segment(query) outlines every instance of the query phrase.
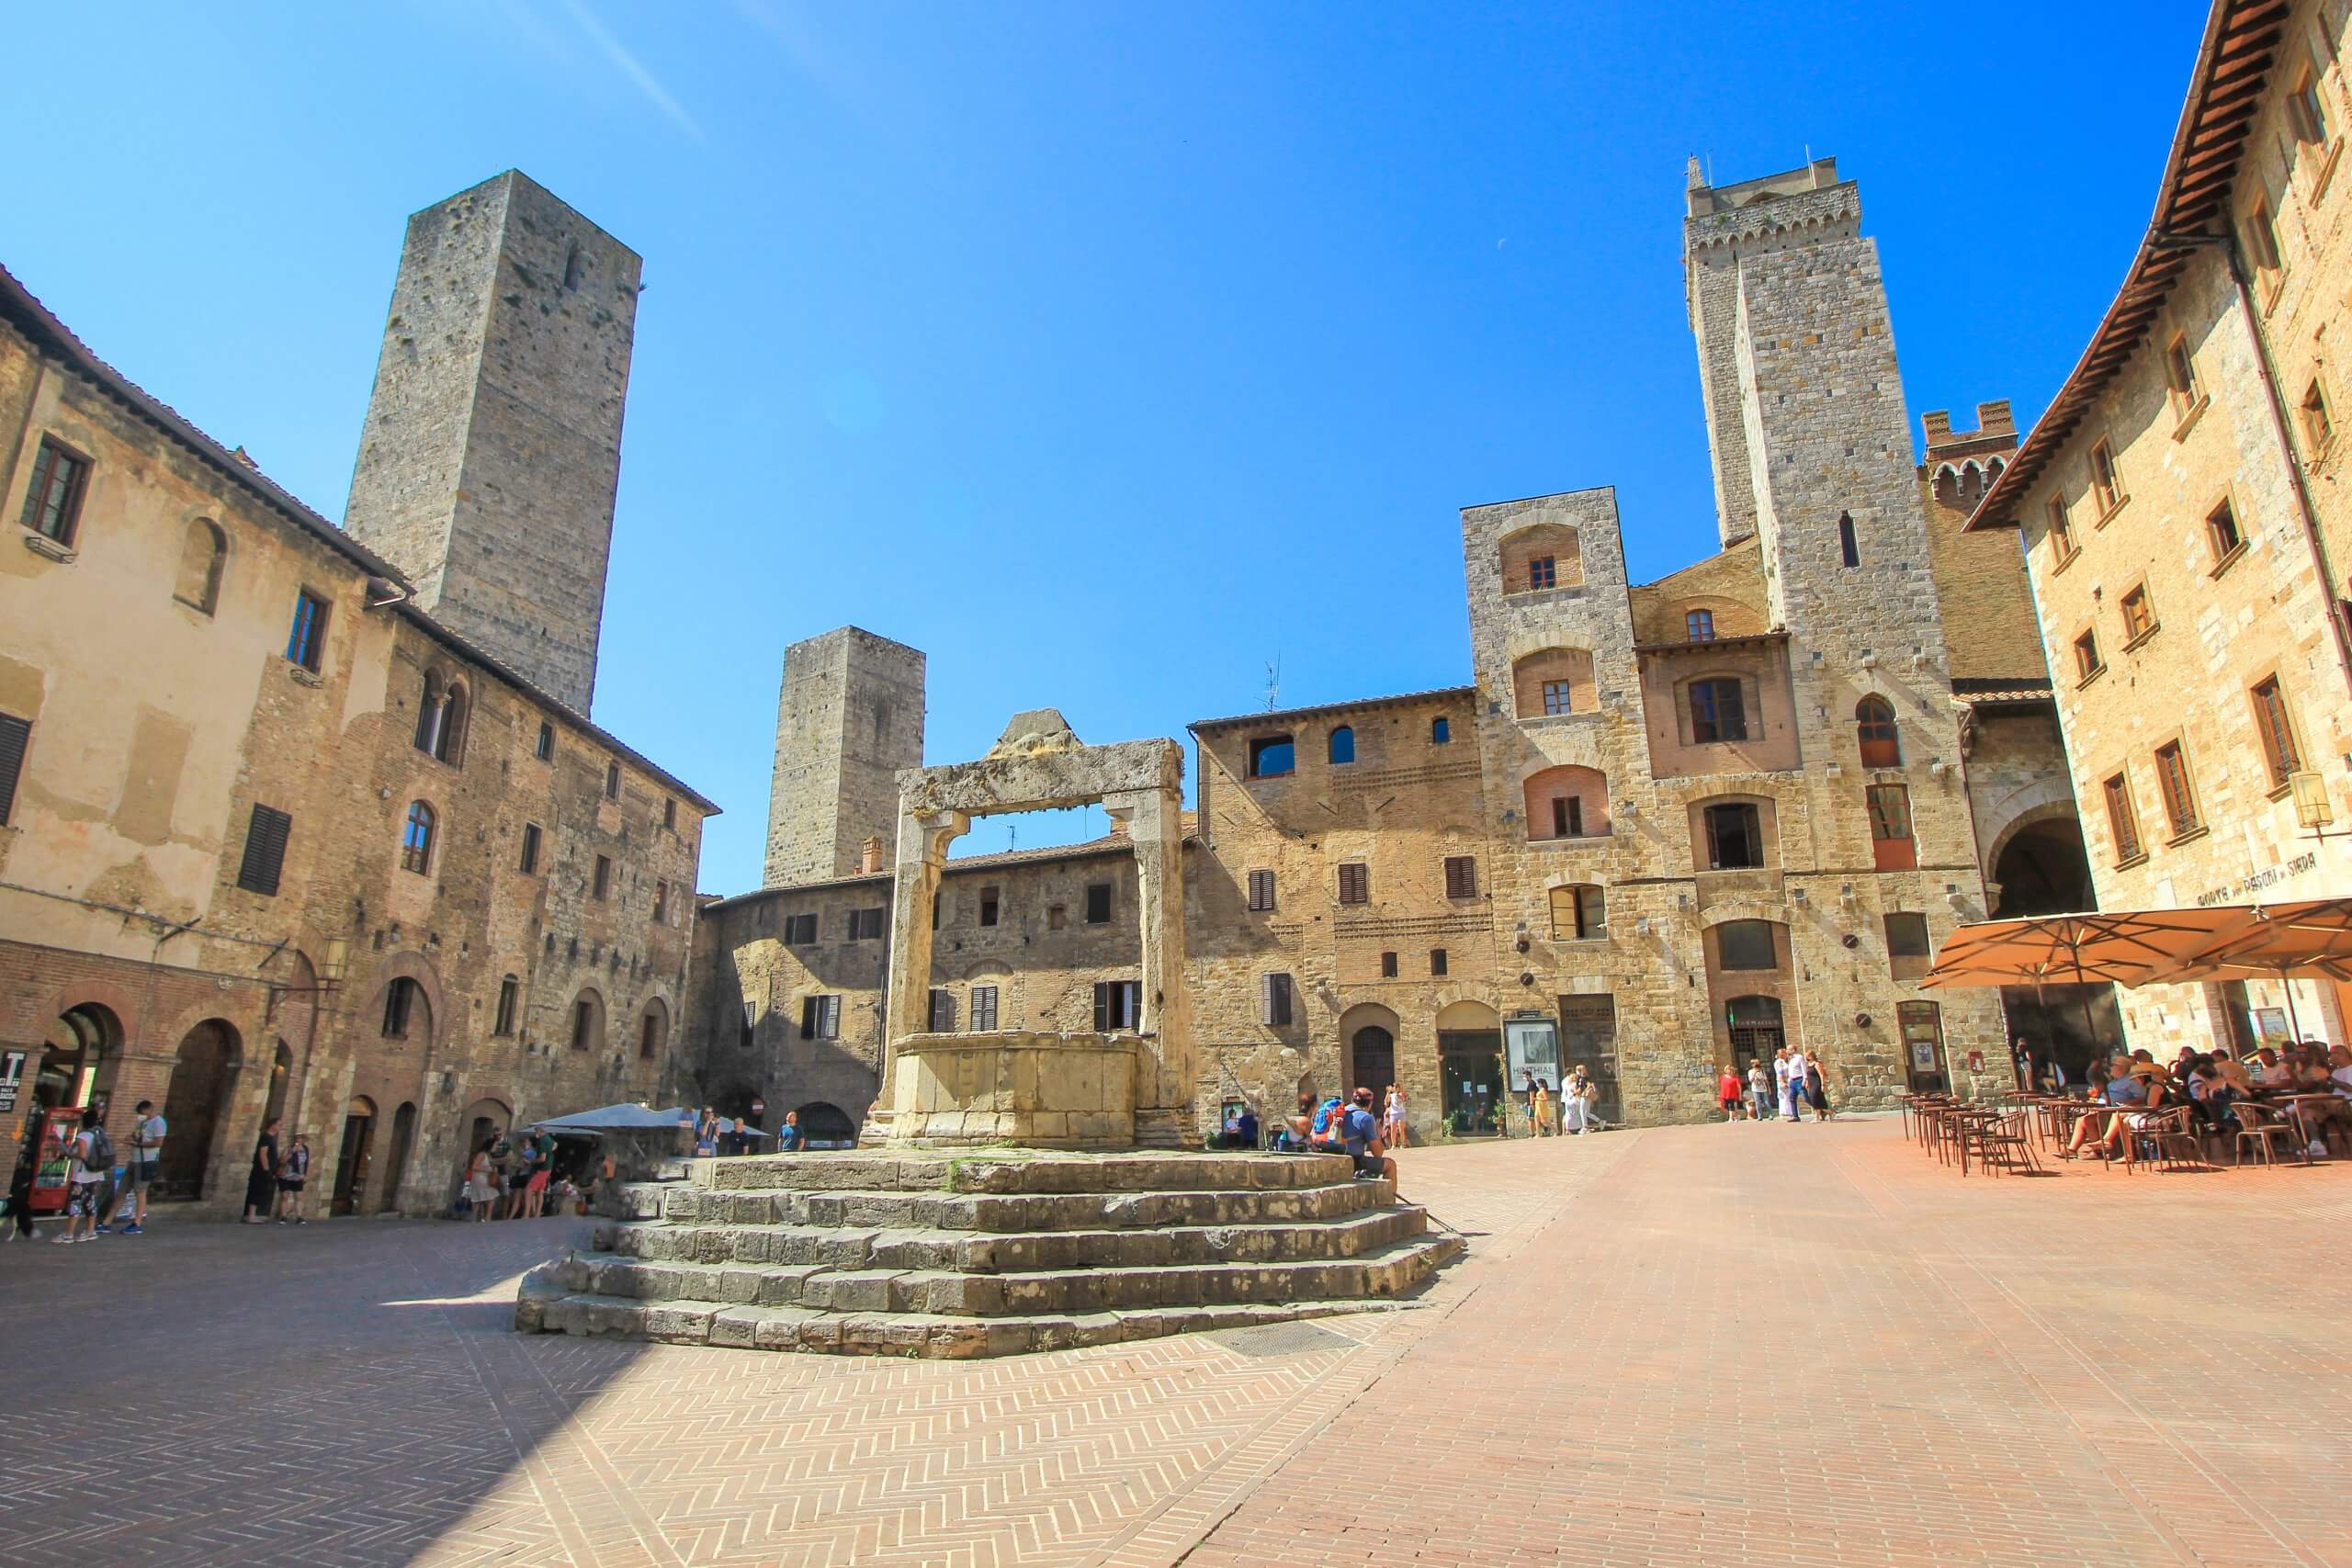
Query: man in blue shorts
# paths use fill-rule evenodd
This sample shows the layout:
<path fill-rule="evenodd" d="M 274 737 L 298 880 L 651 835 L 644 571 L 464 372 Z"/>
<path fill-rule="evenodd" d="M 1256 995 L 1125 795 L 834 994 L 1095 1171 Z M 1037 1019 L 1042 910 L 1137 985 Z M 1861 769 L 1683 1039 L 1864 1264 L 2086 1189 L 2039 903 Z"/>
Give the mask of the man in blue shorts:
<path fill-rule="evenodd" d="M 1369 1087 L 1361 1087 L 1353 1091 L 1352 1102 L 1338 1120 L 1342 1149 L 1353 1159 L 1357 1176 L 1396 1178 L 1398 1169 L 1393 1158 L 1387 1156 L 1378 1133 L 1378 1121 L 1373 1111 L 1374 1092 Z"/>

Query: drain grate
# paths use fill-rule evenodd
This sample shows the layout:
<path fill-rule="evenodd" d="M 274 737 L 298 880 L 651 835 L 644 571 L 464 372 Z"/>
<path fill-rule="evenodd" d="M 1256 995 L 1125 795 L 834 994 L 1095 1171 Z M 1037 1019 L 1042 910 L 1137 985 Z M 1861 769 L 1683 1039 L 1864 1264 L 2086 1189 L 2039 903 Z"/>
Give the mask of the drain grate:
<path fill-rule="evenodd" d="M 1359 1342 L 1345 1335 L 1313 1322 L 1291 1322 L 1214 1331 L 1205 1337 L 1247 1356 L 1262 1359 L 1292 1356 L 1354 1348 Z"/>

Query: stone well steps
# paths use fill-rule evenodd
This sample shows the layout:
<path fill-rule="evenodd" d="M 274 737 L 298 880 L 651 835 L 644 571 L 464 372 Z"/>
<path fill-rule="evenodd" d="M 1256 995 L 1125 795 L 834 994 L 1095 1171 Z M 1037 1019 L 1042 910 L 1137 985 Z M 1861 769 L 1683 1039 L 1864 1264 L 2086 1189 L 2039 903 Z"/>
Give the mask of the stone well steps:
<path fill-rule="evenodd" d="M 1083 1156 L 1013 1151 L 949 1159 L 926 1155 L 823 1154 L 694 1161 L 686 1183 L 627 1185 L 604 1196 L 594 1251 L 570 1254 L 531 1272 L 517 1305 L 518 1328 L 756 1348 L 933 1356 L 994 1355 L 1394 1306 L 1461 1250 L 1457 1237 L 1431 1234 L 1424 1211 L 1397 1202 L 1390 1182 L 1355 1179 L 1341 1157 L 1156 1154 Z"/>

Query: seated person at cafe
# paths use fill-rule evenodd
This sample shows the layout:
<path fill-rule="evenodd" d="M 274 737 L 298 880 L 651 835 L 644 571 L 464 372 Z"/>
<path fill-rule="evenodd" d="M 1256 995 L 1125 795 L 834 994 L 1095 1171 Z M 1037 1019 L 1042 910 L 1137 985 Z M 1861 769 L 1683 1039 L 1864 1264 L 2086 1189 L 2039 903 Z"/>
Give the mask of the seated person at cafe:
<path fill-rule="evenodd" d="M 2230 1089 L 2233 1096 L 2241 1096 L 2252 1091 L 2253 1082 L 2245 1066 L 2229 1049 L 2217 1047 L 2212 1054 L 2213 1066 L 2224 1084 Z"/>
<path fill-rule="evenodd" d="M 2120 1055 L 2113 1059 L 2102 1097 L 2112 1111 L 2085 1115 L 2078 1121 L 2067 1148 L 2061 1152 L 2061 1158 L 2076 1159 L 2086 1148 L 2096 1148 L 2102 1156 L 2111 1156 L 2118 1149 L 2121 1136 L 2148 1123 L 2150 1111 L 2164 1100 L 2165 1075 L 2154 1063 Z"/>
<path fill-rule="evenodd" d="M 2225 1135 L 2233 1130 L 2231 1108 L 2236 1094 L 2222 1077 L 2213 1057 L 2198 1054 L 2191 1067 L 2187 1090 L 2193 1122 L 2200 1132 L 2210 1132 Z"/>
<path fill-rule="evenodd" d="M 2285 1088 L 2291 1082 L 2291 1071 L 2282 1060 L 2279 1051 L 2275 1047 L 2265 1045 L 2256 1053 L 2256 1060 L 2249 1072 L 2256 1085 L 2262 1088 Z"/>

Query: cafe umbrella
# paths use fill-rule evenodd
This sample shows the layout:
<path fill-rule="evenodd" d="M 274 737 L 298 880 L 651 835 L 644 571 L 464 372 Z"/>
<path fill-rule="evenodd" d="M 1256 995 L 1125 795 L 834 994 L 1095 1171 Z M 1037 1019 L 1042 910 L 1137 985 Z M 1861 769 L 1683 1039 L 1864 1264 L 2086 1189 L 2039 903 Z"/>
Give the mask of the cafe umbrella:
<path fill-rule="evenodd" d="M 2171 978 L 2188 959 L 2238 925 L 2249 910 L 2233 906 L 2224 908 L 2065 913 L 1960 925 L 1941 944 L 1930 971 L 1919 983 L 1928 988 L 2032 985 L 2040 1005 L 2044 985 L 2062 984 L 2086 987 L 2103 983 L 2134 987 Z M 2095 1049 L 2098 1037 L 2087 991 L 2081 997 L 2085 1026 Z"/>
<path fill-rule="evenodd" d="M 2226 912 L 2234 917 L 2204 946 L 2170 970 L 2132 984 L 2193 983 L 2262 977 L 2278 979 L 2285 998 L 2291 1038 L 2302 1038 L 2290 980 L 2300 978 L 2352 982 L 2352 898 L 2325 898 L 2264 906 L 2231 907 Z"/>

